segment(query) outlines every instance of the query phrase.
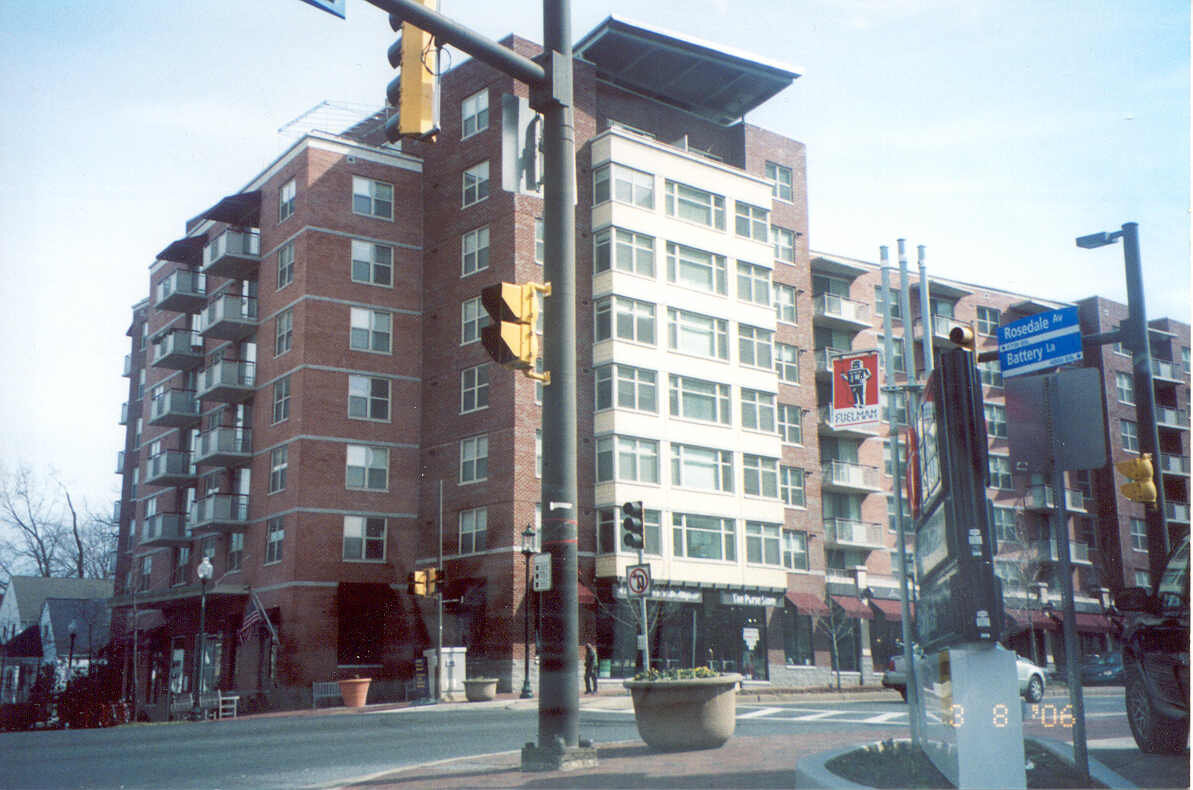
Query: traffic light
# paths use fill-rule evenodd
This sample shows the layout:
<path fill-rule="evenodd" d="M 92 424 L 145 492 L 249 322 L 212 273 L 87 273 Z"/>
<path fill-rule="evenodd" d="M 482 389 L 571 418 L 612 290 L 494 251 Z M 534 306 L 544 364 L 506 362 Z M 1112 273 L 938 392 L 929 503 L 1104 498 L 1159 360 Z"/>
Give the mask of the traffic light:
<path fill-rule="evenodd" d="M 975 349 L 975 334 L 971 326 L 957 325 L 952 328 L 949 333 L 949 338 L 951 342 L 967 350 L 972 351 Z"/>
<path fill-rule="evenodd" d="M 390 142 L 395 142 L 404 136 L 431 137 L 437 132 L 436 89 L 437 52 L 430 34 L 401 19 L 400 15 L 392 12 L 389 17 L 391 28 L 401 32 L 401 36 L 389 47 L 387 54 L 390 65 L 399 70 L 399 74 L 386 86 L 386 98 L 390 105 L 398 109 L 398 114 L 385 122 L 385 137 Z M 437 0 L 414 0 L 431 10 L 436 10 Z"/>
<path fill-rule="evenodd" d="M 437 568 L 430 568 L 425 571 L 426 585 L 426 595 L 431 596 L 436 595 L 438 585 L 442 584 L 442 576 Z"/>
<path fill-rule="evenodd" d="M 1120 490 L 1127 499 L 1146 504 L 1155 504 L 1157 497 L 1157 491 L 1154 479 L 1154 472 L 1151 453 L 1142 453 L 1140 457 L 1116 463 L 1116 468 L 1130 481 L 1120 486 Z"/>
<path fill-rule="evenodd" d="M 623 517 L 622 525 L 624 530 L 623 539 L 623 545 L 627 548 L 640 550 L 644 548 L 644 534 L 643 505 L 641 501 L 624 502 L 621 509 Z"/>
<path fill-rule="evenodd" d="M 490 324 L 482 329 L 482 344 L 493 360 L 504 366 L 524 371 L 529 377 L 549 383 L 549 374 L 535 372 L 536 359 L 539 354 L 538 341 L 535 329 L 539 317 L 538 294 L 551 295 L 550 283 L 545 285 L 536 283 L 517 284 L 502 282 L 482 289 L 481 301 L 490 318 Z"/>
<path fill-rule="evenodd" d="M 408 579 L 408 594 L 414 596 L 423 597 L 427 595 L 427 581 L 428 575 L 426 570 L 417 570 L 410 573 Z"/>

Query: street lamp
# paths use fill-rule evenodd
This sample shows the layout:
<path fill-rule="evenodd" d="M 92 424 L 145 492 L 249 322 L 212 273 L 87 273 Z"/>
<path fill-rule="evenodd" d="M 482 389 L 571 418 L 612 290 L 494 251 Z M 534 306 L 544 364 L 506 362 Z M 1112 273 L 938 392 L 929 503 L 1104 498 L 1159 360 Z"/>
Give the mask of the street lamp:
<path fill-rule="evenodd" d="M 204 651 L 205 633 L 206 586 L 213 574 L 213 567 L 208 556 L 204 556 L 196 569 L 196 574 L 200 580 L 201 588 L 201 602 L 199 628 L 197 633 L 193 676 L 191 720 L 197 721 L 203 718 L 200 704 L 200 684 L 202 655 Z"/>
<path fill-rule="evenodd" d="M 68 666 L 67 679 L 68 686 L 73 676 L 73 655 L 78 629 L 77 622 L 72 619 L 68 625 L 69 643 Z"/>
<path fill-rule="evenodd" d="M 533 525 L 529 525 L 522 533 L 522 545 L 521 552 L 525 559 L 526 593 L 524 600 L 524 680 L 520 697 L 524 699 L 533 697 L 530 681 L 529 674 L 530 641 L 529 643 L 530 575 L 529 565 L 531 557 L 536 553 L 536 541 L 537 533 Z"/>

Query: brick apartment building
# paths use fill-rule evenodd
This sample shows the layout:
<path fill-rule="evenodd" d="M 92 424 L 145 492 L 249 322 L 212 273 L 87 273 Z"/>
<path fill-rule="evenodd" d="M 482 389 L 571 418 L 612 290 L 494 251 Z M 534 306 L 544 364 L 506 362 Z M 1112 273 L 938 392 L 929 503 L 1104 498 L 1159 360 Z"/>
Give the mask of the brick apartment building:
<path fill-rule="evenodd" d="M 142 704 L 162 714 L 169 695 L 189 692 L 199 629 L 198 558 L 211 557 L 202 684 L 248 694 L 256 704 L 296 704 L 311 682 L 367 673 L 384 694 L 396 694 L 435 635 L 434 604 L 406 594 L 406 574 L 444 558 L 444 644 L 466 646 L 469 674 L 498 676 L 506 689 L 522 684 L 524 607 L 530 606 L 520 534 L 539 517 L 540 383 L 491 364 L 478 339 L 486 318 L 479 291 L 491 283 L 542 281 L 541 200 L 525 144 L 526 86 L 469 60 L 443 77 L 441 132 L 434 143 L 382 144 L 379 115 L 340 133 L 310 132 L 246 184 L 191 220 L 150 266 L 150 296 L 132 309 L 127 441 L 116 471 L 123 475 L 115 623 Z M 638 656 L 623 578 L 638 556 L 621 548 L 618 503 L 639 498 L 646 506 L 646 552 L 654 577 L 652 656 L 663 665 L 712 664 L 785 686 L 824 683 L 834 660 L 856 682 L 881 670 L 899 629 L 886 429 L 834 431 L 817 409 L 827 402 L 824 362 L 835 349 L 873 348 L 882 329 L 875 264 L 809 251 L 804 145 L 743 122 L 742 117 L 799 76 L 785 67 L 610 18 L 577 43 L 575 85 L 579 395 L 580 635 L 595 642 L 611 676 L 632 674 Z M 1130 531 L 1142 512 L 1118 498 L 1110 473 L 1072 480 L 1088 507 L 1072 517 L 1080 592 L 1094 645 L 1105 641 L 1095 589 L 1117 589 L 1148 566 Z M 1175 378 L 1157 378 L 1158 399 L 1175 417 L 1162 432 L 1166 492 L 1188 530 L 1188 326 L 1161 321 L 1157 352 Z M 930 287 L 936 340 L 949 321 L 975 321 L 987 346 L 997 323 L 1058 304 L 934 278 Z M 1039 537 L 1031 482 L 998 465 L 1006 438 L 992 437 L 992 495 L 1000 528 L 1026 546 Z M 1056 595 L 1045 570 L 1024 584 L 1017 640 L 1049 629 L 1028 611 Z M 844 618 L 855 624 L 833 657 L 821 623 Z M 996 366 L 983 372 L 991 425 L 1001 408 Z M 1102 327 L 1124 308 L 1095 298 L 1081 305 Z M 240 627 L 257 599 L 275 630 Z M 1130 366 L 1107 352 L 1101 361 L 1107 377 Z M 537 55 L 538 45 L 512 37 L 505 42 L 523 55 Z M 1114 401 L 1111 422 L 1129 420 L 1128 403 Z M 899 316 L 894 332 L 921 330 Z"/>

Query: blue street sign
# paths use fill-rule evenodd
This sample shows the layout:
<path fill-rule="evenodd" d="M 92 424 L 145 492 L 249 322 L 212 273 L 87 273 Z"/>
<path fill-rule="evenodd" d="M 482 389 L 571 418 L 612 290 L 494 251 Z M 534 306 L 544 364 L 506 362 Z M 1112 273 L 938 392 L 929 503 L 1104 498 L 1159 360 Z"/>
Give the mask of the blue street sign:
<path fill-rule="evenodd" d="M 302 1 L 322 10 L 326 11 L 343 19 L 346 19 L 346 0 L 302 0 Z"/>
<path fill-rule="evenodd" d="M 998 328 L 998 350 L 1001 373 L 1005 377 L 1026 374 L 1040 370 L 1055 367 L 1082 359 L 1082 340 L 1076 307 L 1068 307 L 1037 314 Z"/>

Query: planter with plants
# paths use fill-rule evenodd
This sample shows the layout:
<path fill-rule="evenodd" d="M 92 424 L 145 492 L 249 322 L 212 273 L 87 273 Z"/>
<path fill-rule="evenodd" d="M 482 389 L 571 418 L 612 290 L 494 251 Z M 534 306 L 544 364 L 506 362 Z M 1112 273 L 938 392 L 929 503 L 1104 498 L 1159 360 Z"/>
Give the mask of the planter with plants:
<path fill-rule="evenodd" d="M 631 692 L 638 731 L 643 740 L 651 747 L 663 751 L 717 748 L 729 740 L 734 733 L 736 708 L 736 689 L 743 676 L 735 673 L 718 673 L 705 667 L 641 673 L 623 684 Z"/>
<path fill-rule="evenodd" d="M 464 680 L 466 700 L 470 702 L 483 701 L 487 701 L 495 699 L 498 682 L 498 678 L 468 678 Z"/>

